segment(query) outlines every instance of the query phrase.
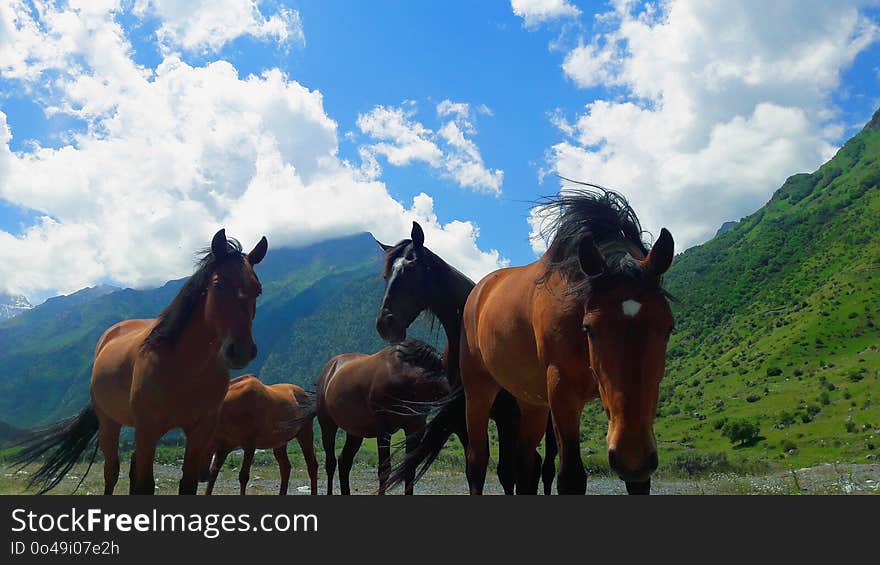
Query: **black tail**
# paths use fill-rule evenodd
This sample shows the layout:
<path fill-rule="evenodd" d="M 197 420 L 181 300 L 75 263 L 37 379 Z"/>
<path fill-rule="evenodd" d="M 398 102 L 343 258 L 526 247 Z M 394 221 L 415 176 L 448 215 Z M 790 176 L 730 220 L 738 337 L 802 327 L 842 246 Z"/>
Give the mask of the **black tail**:
<path fill-rule="evenodd" d="M 304 425 L 310 426 L 317 413 L 317 407 L 316 394 L 311 391 L 305 390 L 305 398 L 297 398 L 299 410 L 286 419 L 278 425 L 278 430 L 288 430 L 299 429 Z"/>
<path fill-rule="evenodd" d="M 421 479 L 431 465 L 437 458 L 451 435 L 458 434 L 466 442 L 465 409 L 465 398 L 463 389 L 459 387 L 443 400 L 436 402 L 434 406 L 439 408 L 423 429 L 417 432 L 420 437 L 420 443 L 414 451 L 405 457 L 403 461 L 393 467 L 387 480 L 387 490 L 405 482 L 412 469 L 416 469 L 415 478 L 416 482 Z"/>
<path fill-rule="evenodd" d="M 11 457 L 11 462 L 21 468 L 45 457 L 43 464 L 29 479 L 28 488 L 39 487 L 38 494 L 44 494 L 58 485 L 64 477 L 81 458 L 85 451 L 94 443 L 94 449 L 89 466 L 74 491 L 79 488 L 89 471 L 96 455 L 97 447 L 95 440 L 99 427 L 99 421 L 93 408 L 89 404 L 76 415 L 33 432 L 25 439 L 16 445 L 23 449 Z"/>

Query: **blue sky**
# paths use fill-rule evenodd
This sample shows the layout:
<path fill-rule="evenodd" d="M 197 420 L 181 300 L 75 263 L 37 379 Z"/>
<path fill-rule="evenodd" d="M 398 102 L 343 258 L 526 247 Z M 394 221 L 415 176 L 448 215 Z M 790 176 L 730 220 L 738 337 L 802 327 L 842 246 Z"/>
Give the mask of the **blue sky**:
<path fill-rule="evenodd" d="M 409 221 L 427 215 L 429 245 L 476 277 L 499 265 L 530 263 L 542 247 L 532 236 L 538 219 L 529 217 L 529 202 L 560 189 L 555 172 L 619 189 L 631 199 L 650 232 L 668 225 L 682 248 L 706 240 L 720 223 L 755 211 L 791 173 L 814 169 L 869 118 L 880 102 L 880 12 L 875 2 L 821 3 L 781 2 L 766 14 L 761 2 L 745 3 L 727 15 L 683 0 L 654 7 L 557 0 L 511 2 L 389 2 L 204 0 L 184 15 L 167 2 L 124 2 L 90 13 L 62 2 L 40 15 L 30 3 L 3 0 L 6 21 L 19 28 L 6 42 L 0 37 L 0 108 L 9 130 L 7 166 L 0 164 L 0 237 L 11 246 L 0 285 L 38 299 L 98 282 L 145 287 L 186 271 L 190 257 L 172 258 L 167 249 L 195 247 L 219 221 L 238 226 L 244 240 L 268 230 L 271 240 L 292 246 L 367 228 L 390 240 L 403 238 Z M 152 102 L 159 91 L 158 68 L 172 58 L 186 66 L 188 94 L 205 97 L 205 107 L 221 110 L 205 119 L 212 124 L 259 114 L 258 125 L 229 134 L 231 140 L 248 139 L 254 150 L 219 147 L 185 128 L 188 114 L 162 109 L 181 123 L 149 134 L 140 132 L 138 110 L 126 106 L 131 91 Z M 118 258 L 142 243 L 131 220 L 110 220 L 114 207 L 104 206 L 118 166 L 126 195 L 116 207 L 161 191 L 167 210 L 149 228 L 161 268 Z M 376 205 L 376 220 L 356 209 L 318 223 L 311 203 L 308 215 L 243 216 L 242 210 L 278 210 L 281 201 L 296 207 L 303 193 L 280 194 L 285 177 L 300 182 L 313 198 L 343 182 L 362 208 Z M 195 75 L 220 60 L 232 66 L 239 80 L 226 83 L 244 87 L 248 76 L 279 68 L 283 77 L 277 99 L 248 110 L 248 93 L 232 101 Z M 149 170 L 169 166 L 161 185 L 126 181 L 126 172 L 141 165 L 133 146 L 149 153 L 163 140 L 177 137 L 193 161 L 156 157 Z M 294 164 L 296 171 L 263 176 L 253 173 L 267 139 L 278 142 L 277 165 Z M 206 36 L 197 29 L 207 15 L 245 8 L 254 25 L 220 22 Z M 295 99 L 297 86 L 323 98 L 308 116 L 296 109 L 278 115 L 273 108 Z M 320 137 L 309 160 L 285 146 L 285 131 L 300 131 L 304 134 L 289 146 L 312 149 L 309 131 Z M 475 153 L 453 145 L 441 132 L 452 123 Z M 239 187 L 215 188 L 231 177 L 261 195 L 263 209 Z M 466 113 L 441 115 L 437 109 L 443 101 L 467 104 Z M 73 253 L 69 264 L 79 275 L 68 279 L 57 273 L 60 257 Z M 86 23 L 60 28 L 51 14 L 65 14 Z M 175 197 L 195 206 L 190 215 L 175 216 Z M 84 108 L 89 96 L 109 99 L 108 107 Z M 87 44 L 106 40 L 114 47 L 96 55 Z M 483 181 L 471 181 L 453 164 L 462 162 Z M 68 37 L 49 55 L 37 46 Z M 257 189 L 263 183 L 280 184 L 270 198 Z M 403 153 L 402 163 L 391 163 L 388 146 Z M 379 168 L 365 173 L 365 154 L 371 155 Z M 424 154 L 406 144 L 413 130 Z M 82 76 L 99 82 L 83 95 Z M 396 130 L 382 116 L 404 116 Z M 428 208 L 412 199 L 423 193 L 433 201 Z M 141 83 L 124 66 L 144 72 Z M 81 258 L 72 250 L 92 246 Z M 228 104 L 241 114 L 223 115 Z M 273 131 L 273 120 L 290 128 Z M 22 258 L 40 255 L 29 267 Z M 22 14 L 36 25 L 27 30 Z"/>

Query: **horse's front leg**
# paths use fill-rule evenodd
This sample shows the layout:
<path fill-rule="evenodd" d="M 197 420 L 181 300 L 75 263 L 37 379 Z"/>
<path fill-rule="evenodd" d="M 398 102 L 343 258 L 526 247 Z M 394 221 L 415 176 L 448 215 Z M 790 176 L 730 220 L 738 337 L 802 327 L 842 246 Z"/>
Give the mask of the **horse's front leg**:
<path fill-rule="evenodd" d="M 386 492 L 386 487 L 387 479 L 390 473 L 391 463 L 391 452 L 390 448 L 391 438 L 391 433 L 387 431 L 381 431 L 377 437 L 378 465 L 378 469 L 379 489 L 378 494 L 383 496 Z"/>
<path fill-rule="evenodd" d="M 130 494 L 153 495 L 155 488 L 155 482 L 153 474 L 153 465 L 157 444 L 163 433 L 157 430 L 141 426 L 135 429 L 135 450 L 132 456 L 130 479 Z"/>
<path fill-rule="evenodd" d="M 186 438 L 186 445 L 182 470 L 182 477 L 179 483 L 179 495 L 197 495 L 198 484 L 201 478 L 205 461 L 210 461 L 210 456 L 217 416 L 217 413 L 210 413 L 184 431 Z"/>
<path fill-rule="evenodd" d="M 580 453 L 580 419 L 584 404 L 577 391 L 570 390 L 560 378 L 558 367 L 550 366 L 548 370 L 548 388 L 551 411 L 559 451 L 560 465 L 557 487 L 558 494 L 585 494 L 587 479 Z"/>

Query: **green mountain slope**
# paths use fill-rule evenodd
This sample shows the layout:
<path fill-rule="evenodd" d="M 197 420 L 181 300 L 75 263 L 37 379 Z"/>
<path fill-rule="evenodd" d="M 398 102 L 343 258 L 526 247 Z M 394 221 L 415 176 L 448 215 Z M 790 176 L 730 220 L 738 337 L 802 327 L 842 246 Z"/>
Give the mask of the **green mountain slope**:
<path fill-rule="evenodd" d="M 725 420 L 748 418 L 759 422 L 761 439 L 735 451 L 798 465 L 831 460 L 866 462 L 880 446 L 880 234 L 880 110 L 870 123 L 817 172 L 791 176 L 764 207 L 702 246 L 690 249 L 678 256 L 666 279 L 666 286 L 680 301 L 674 306 L 677 329 L 671 341 L 657 429 L 658 439 L 667 450 L 734 450 L 720 432 Z"/>
<path fill-rule="evenodd" d="M 371 235 L 362 234 L 297 249 L 272 249 L 257 270 L 264 288 L 254 325 L 254 333 L 260 354 L 245 371 L 258 373 L 266 382 L 294 382 L 309 388 L 323 365 L 333 355 L 349 351 L 374 352 L 383 346 L 374 329 L 375 313 L 382 295 L 383 281 L 379 275 L 381 255 Z M 92 358 L 95 343 L 106 328 L 122 319 L 156 316 L 171 300 L 184 281 L 178 279 L 156 289 L 139 290 L 99 287 L 52 299 L 30 311 L 0 323 L 0 365 L 5 369 L 0 381 L 0 418 L 19 427 L 27 427 L 72 414 L 87 402 Z M 424 338 L 441 339 L 436 333 L 430 334 L 426 324 L 420 321 L 413 335 Z"/>

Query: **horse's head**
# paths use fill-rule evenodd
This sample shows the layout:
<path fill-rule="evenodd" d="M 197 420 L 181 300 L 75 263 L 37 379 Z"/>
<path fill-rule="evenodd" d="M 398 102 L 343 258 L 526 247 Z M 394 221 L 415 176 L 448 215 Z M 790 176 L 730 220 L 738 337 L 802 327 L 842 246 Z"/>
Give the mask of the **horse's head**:
<path fill-rule="evenodd" d="M 206 291 L 205 306 L 205 320 L 219 335 L 222 341 L 220 355 L 226 366 L 232 369 L 242 369 L 256 357 L 257 349 L 252 333 L 252 324 L 255 314 L 257 297 L 261 294 L 262 288 L 260 282 L 253 269 L 266 255 L 268 244 L 266 238 L 262 238 L 250 253 L 244 254 L 239 251 L 240 247 L 230 245 L 225 234 L 225 230 L 221 229 L 214 236 L 211 246 L 211 253 L 214 266 Z"/>
<path fill-rule="evenodd" d="M 670 233 L 663 229 L 655 245 L 643 260 L 637 260 L 627 253 L 615 255 L 612 266 L 589 235 L 580 241 L 578 252 L 581 269 L 587 275 L 590 288 L 585 300 L 582 327 L 588 347 L 590 366 L 597 381 L 600 394 L 609 422 L 607 440 L 609 465 L 626 482 L 641 483 L 647 481 L 658 463 L 653 424 L 657 406 L 660 382 L 664 374 L 667 342 L 673 327 L 673 318 L 666 296 L 660 287 L 660 276 L 670 267 L 673 257 L 674 243 Z"/>
<path fill-rule="evenodd" d="M 392 343 L 402 341 L 406 336 L 406 330 L 409 326 L 428 305 L 433 288 L 433 278 L 428 275 L 436 258 L 424 245 L 424 232 L 417 222 L 413 222 L 411 239 L 402 241 L 392 247 L 377 241 L 385 253 L 385 261 L 383 276 L 386 282 L 385 291 L 376 320 L 376 328 L 381 338 Z"/>

